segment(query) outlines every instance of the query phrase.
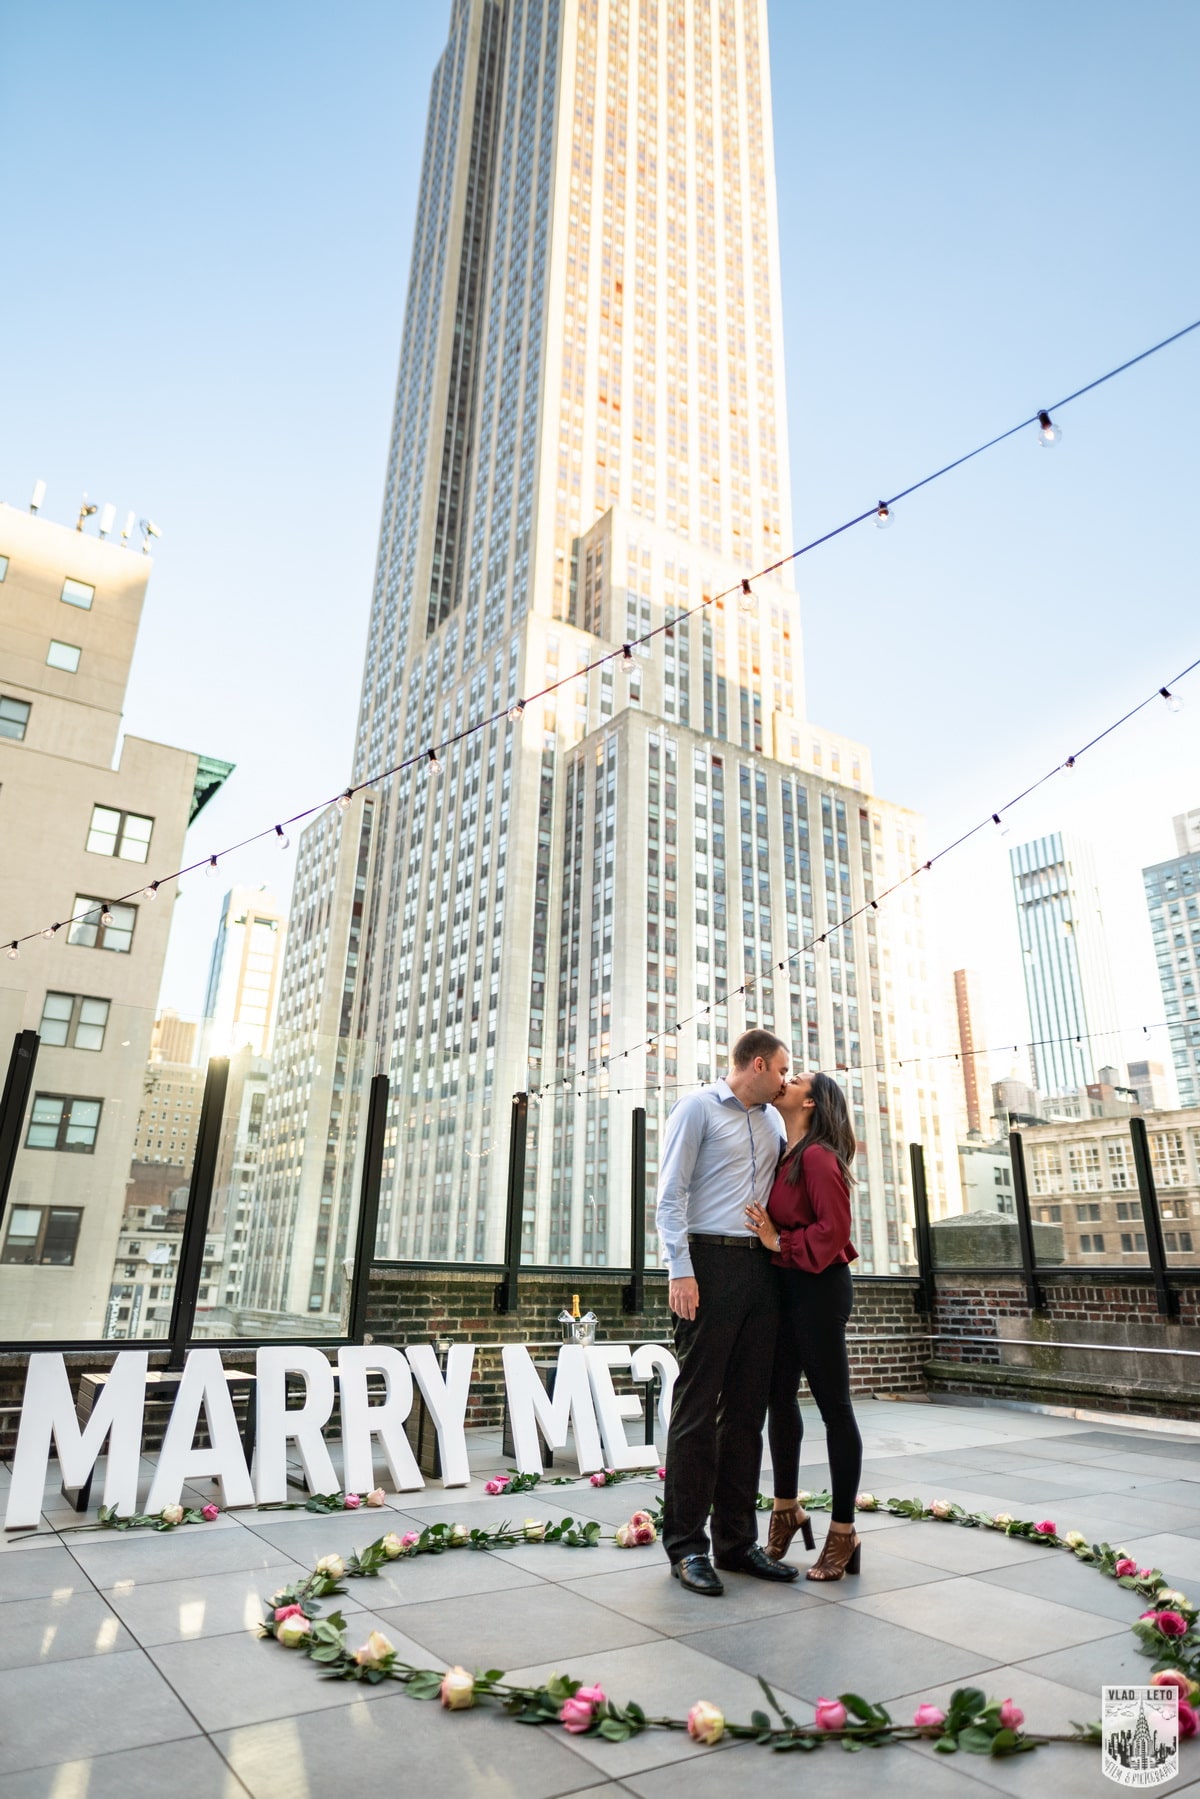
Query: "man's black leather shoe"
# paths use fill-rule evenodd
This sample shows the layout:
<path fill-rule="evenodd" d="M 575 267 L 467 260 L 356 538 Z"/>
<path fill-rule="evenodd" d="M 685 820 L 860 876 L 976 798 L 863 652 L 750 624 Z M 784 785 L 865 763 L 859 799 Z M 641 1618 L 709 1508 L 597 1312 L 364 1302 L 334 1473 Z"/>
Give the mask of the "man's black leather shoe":
<path fill-rule="evenodd" d="M 691 1554 L 671 1564 L 671 1574 L 687 1589 L 706 1596 L 720 1596 L 724 1591 L 724 1587 L 714 1570 L 710 1558 L 704 1554 Z"/>
<path fill-rule="evenodd" d="M 790 1582 L 798 1578 L 799 1570 L 785 1563 L 776 1562 L 767 1556 L 761 1546 L 755 1544 L 735 1559 L 718 1561 L 717 1565 L 724 1570 L 739 1572 L 770 1581 Z"/>

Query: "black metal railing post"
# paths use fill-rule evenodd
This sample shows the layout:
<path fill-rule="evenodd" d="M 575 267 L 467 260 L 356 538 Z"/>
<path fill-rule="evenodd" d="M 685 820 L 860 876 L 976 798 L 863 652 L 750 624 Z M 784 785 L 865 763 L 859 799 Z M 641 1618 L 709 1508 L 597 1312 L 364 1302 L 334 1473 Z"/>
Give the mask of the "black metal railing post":
<path fill-rule="evenodd" d="M 501 1314 L 517 1310 L 523 1222 L 526 1149 L 528 1114 L 528 1093 L 520 1092 L 513 1096 L 511 1115 L 508 1168 L 505 1252 L 505 1275 L 494 1289 L 494 1309 Z"/>
<path fill-rule="evenodd" d="M 916 1310 L 932 1316 L 935 1300 L 935 1277 L 929 1216 L 925 1164 L 922 1144 L 913 1142 L 909 1146 L 909 1152 L 913 1194 L 915 1244 L 918 1262 L 919 1286 L 915 1298 Z"/>
<path fill-rule="evenodd" d="M 390 1086 L 388 1076 L 377 1073 L 370 1082 L 360 1185 L 360 1198 L 347 1334 L 353 1343 L 363 1343 L 365 1332 L 369 1286 L 369 1271 L 375 1252 Z"/>
<path fill-rule="evenodd" d="M 630 1281 L 623 1291 L 623 1309 L 626 1314 L 640 1314 L 644 1309 L 646 1210 L 646 1112 L 644 1107 L 633 1109 L 631 1136 L 630 1229 Z"/>
<path fill-rule="evenodd" d="M 229 1069 L 228 1058 L 213 1058 L 208 1061 L 176 1277 L 169 1333 L 168 1370 L 182 1370 L 195 1321 L 213 1188 L 218 1158 Z"/>
<path fill-rule="evenodd" d="M 1159 1206 L 1152 1169 L 1146 1125 L 1143 1117 L 1134 1115 L 1129 1119 L 1135 1169 L 1138 1185 L 1149 1259 L 1155 1287 L 1158 1310 L 1166 1318 L 1177 1318 L 1179 1311 L 1179 1294 L 1170 1288 Z"/>
<path fill-rule="evenodd" d="M 36 1031 L 31 1029 L 18 1032 L 15 1036 L 0 1102 L 0 1234 L 17 1153 L 20 1146 L 21 1130 L 29 1100 L 40 1038 Z"/>
<path fill-rule="evenodd" d="M 1022 1136 L 1020 1132 L 1010 1130 L 1009 1139 L 1019 1248 L 1028 1304 L 1033 1311 L 1042 1311 L 1044 1302 L 1037 1276 L 1035 1248 Z"/>

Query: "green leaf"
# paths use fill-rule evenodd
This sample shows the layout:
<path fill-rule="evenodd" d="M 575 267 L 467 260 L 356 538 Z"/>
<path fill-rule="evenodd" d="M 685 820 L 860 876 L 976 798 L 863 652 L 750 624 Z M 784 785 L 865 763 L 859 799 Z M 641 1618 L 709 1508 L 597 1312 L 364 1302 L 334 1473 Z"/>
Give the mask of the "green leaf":
<path fill-rule="evenodd" d="M 961 1748 L 970 1753 L 989 1755 L 991 1752 L 993 1733 L 979 1726 L 969 1725 L 959 1733 L 959 1743 Z"/>
<path fill-rule="evenodd" d="M 795 1721 L 781 1706 L 771 1687 L 763 1677 L 758 1675 L 758 1682 L 770 1704 L 780 1717 L 785 1725 L 790 1729 L 797 1728 Z"/>
<path fill-rule="evenodd" d="M 761 1731 L 768 1731 L 772 1728 L 769 1716 L 760 1710 L 754 1710 L 751 1714 L 751 1724 Z"/>
<path fill-rule="evenodd" d="M 864 1722 L 873 1724 L 885 1721 L 880 1716 L 876 1707 L 862 1699 L 859 1695 L 852 1693 L 844 1693 L 838 1696 L 842 1704 L 846 1706 L 847 1710 Z"/>
<path fill-rule="evenodd" d="M 954 1734 L 947 1733 L 937 1739 L 934 1746 L 936 1751 L 942 1753 L 955 1753 L 958 1748 L 958 1740 Z"/>
<path fill-rule="evenodd" d="M 628 1739 L 631 1734 L 628 1724 L 615 1718 L 606 1718 L 599 1724 L 598 1735 L 610 1741 L 623 1741 Z"/>

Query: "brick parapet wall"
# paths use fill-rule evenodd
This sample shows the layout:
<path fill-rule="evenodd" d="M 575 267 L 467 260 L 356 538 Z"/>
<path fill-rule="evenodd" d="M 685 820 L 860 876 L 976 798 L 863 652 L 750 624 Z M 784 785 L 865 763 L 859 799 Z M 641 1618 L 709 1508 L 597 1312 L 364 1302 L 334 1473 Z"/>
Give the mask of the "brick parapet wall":
<path fill-rule="evenodd" d="M 477 1350 L 468 1419 L 470 1425 L 495 1427 L 502 1420 L 504 1395 L 500 1349 L 504 1343 L 524 1343 L 535 1356 L 554 1357 L 563 1338 L 559 1315 L 577 1291 L 582 1312 L 596 1312 L 598 1341 L 672 1343 L 666 1279 L 658 1272 L 646 1275 L 644 1308 L 639 1315 L 625 1314 L 621 1301 L 630 1277 L 623 1270 L 521 1271 L 517 1311 L 499 1315 L 492 1302 L 499 1273 L 495 1269 L 429 1267 L 388 1264 L 372 1268 L 366 1328 L 370 1340 L 397 1345 L 430 1341 L 475 1342 Z M 855 1307 L 848 1334 L 853 1390 L 862 1393 L 911 1393 L 922 1389 L 929 1352 L 928 1322 L 914 1310 L 915 1280 L 864 1278 L 855 1281 Z M 0 1453 L 11 1453 L 29 1352 L 15 1351 L 0 1355 L 0 1421 Z M 66 1360 L 73 1389 L 82 1375 L 109 1368 L 116 1351 L 109 1347 L 68 1353 Z M 149 1449 L 159 1444 L 167 1409 L 148 1405 L 144 1442 Z M 254 1368 L 255 1348 L 222 1351 L 227 1366 Z M 152 1368 L 165 1366 L 166 1346 L 149 1345 Z"/>

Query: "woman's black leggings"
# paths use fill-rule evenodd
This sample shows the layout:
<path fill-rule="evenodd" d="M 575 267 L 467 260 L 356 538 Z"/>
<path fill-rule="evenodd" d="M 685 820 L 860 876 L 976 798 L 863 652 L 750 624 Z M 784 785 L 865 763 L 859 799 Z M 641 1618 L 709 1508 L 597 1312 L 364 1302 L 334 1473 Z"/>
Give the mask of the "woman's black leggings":
<path fill-rule="evenodd" d="M 836 1263 L 819 1274 L 786 1268 L 777 1270 L 781 1302 L 768 1414 L 768 1432 L 776 1496 L 794 1499 L 799 1489 L 799 1466 L 803 1427 L 797 1391 L 803 1373 L 825 1424 L 832 1493 L 832 1521 L 853 1523 L 862 1462 L 862 1444 L 851 1401 L 845 1330 L 854 1303 L 850 1266 Z"/>

